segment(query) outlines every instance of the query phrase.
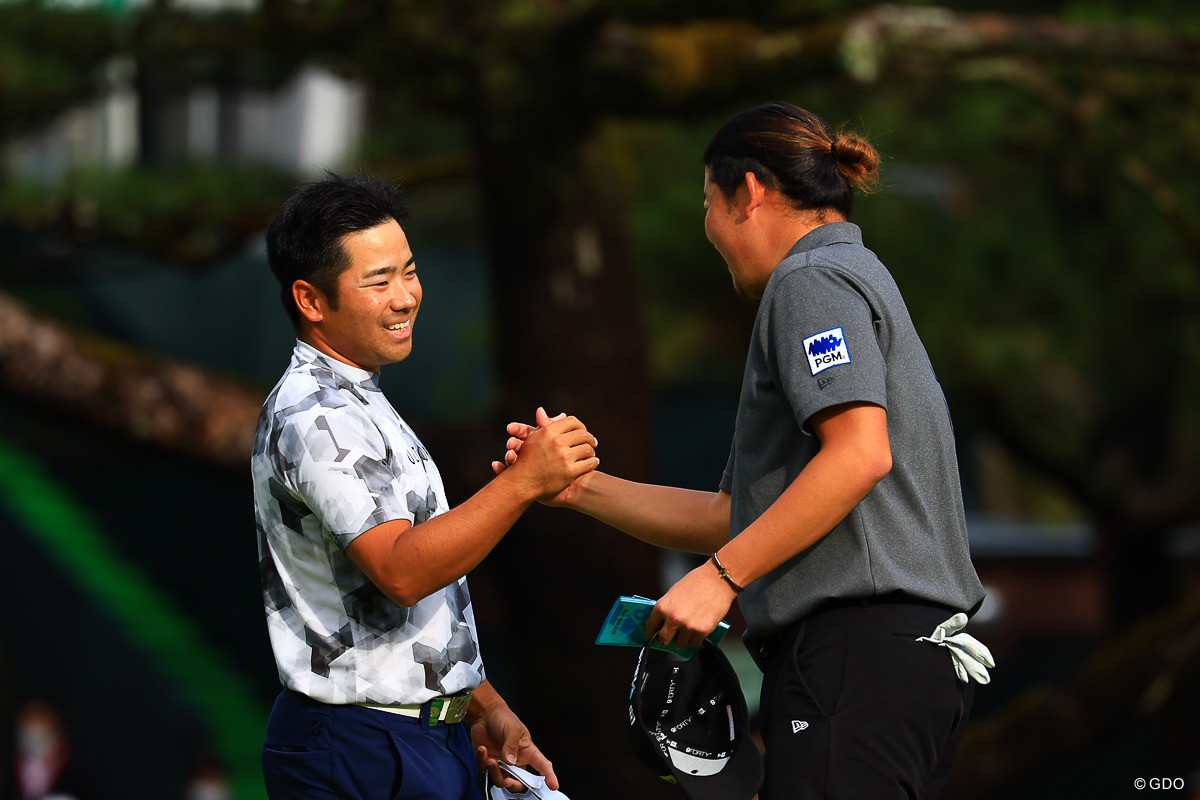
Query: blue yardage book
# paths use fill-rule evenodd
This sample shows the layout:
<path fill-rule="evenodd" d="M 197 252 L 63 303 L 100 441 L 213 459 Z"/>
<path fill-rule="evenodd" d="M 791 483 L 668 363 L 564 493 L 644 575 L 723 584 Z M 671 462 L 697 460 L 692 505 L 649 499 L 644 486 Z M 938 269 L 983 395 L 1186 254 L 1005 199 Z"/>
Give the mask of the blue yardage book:
<path fill-rule="evenodd" d="M 630 646 L 641 648 L 645 643 L 645 624 L 657 601 L 639 596 L 621 596 L 613 605 L 596 639 L 596 644 L 601 645 Z M 673 653 L 689 659 L 696 651 L 697 647 L 679 648 L 674 645 L 664 646 L 654 643 L 653 648 Z M 714 644 L 719 644 L 731 626 L 723 620 L 706 639 Z"/>

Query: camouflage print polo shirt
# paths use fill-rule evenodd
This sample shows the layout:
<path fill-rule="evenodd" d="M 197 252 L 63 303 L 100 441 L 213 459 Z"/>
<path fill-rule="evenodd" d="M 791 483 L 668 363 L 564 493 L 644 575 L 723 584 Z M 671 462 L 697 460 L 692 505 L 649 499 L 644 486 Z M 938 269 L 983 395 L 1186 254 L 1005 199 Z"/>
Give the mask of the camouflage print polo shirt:
<path fill-rule="evenodd" d="M 465 577 L 408 608 L 387 598 L 343 551 L 357 536 L 386 521 L 404 519 L 416 525 L 449 510 L 441 478 L 428 452 L 378 388 L 378 375 L 336 360 L 298 341 L 289 367 L 264 404 L 255 435 L 252 465 L 261 582 L 270 638 L 281 680 L 288 687 L 325 703 L 411 704 L 477 687 L 484 678 L 473 612 Z"/>

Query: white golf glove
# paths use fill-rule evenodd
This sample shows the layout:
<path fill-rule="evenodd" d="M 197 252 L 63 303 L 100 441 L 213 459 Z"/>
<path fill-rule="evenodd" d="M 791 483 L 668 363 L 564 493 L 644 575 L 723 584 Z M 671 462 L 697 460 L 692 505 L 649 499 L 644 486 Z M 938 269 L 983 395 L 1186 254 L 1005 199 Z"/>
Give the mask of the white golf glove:
<path fill-rule="evenodd" d="M 489 776 L 487 783 L 487 800 L 569 800 L 568 796 L 560 791 L 549 789 L 546 785 L 545 778 L 515 766 L 500 762 L 498 765 L 503 771 L 523 784 L 525 790 L 518 792 L 513 792 L 503 787 L 492 784 Z"/>
<path fill-rule="evenodd" d="M 972 678 L 982 685 L 991 681 L 987 669 L 996 667 L 988 648 L 970 634 L 959 632 L 968 622 L 967 615 L 960 612 L 938 625 L 930 637 L 921 637 L 916 640 L 945 647 L 950 651 L 957 677 L 963 682 L 968 682 Z"/>

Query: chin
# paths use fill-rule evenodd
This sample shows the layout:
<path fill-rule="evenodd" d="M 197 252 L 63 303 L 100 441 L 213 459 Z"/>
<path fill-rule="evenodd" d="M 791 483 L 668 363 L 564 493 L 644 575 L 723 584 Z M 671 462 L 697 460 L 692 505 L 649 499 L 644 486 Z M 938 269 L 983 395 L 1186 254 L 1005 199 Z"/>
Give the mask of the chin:
<path fill-rule="evenodd" d="M 387 363 L 399 363 L 407 359 L 412 353 L 412 348 L 411 345 L 399 351 L 393 351 L 390 355 L 390 359 Z"/>

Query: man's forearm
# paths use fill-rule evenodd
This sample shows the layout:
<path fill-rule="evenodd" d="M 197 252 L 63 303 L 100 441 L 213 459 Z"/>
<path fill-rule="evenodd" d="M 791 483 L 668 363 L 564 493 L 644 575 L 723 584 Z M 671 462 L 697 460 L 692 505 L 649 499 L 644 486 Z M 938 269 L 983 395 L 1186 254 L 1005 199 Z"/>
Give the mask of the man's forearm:
<path fill-rule="evenodd" d="M 465 502 L 443 514 L 414 526 L 403 520 L 386 522 L 366 532 L 352 542 L 346 552 L 384 593 L 401 605 L 410 606 L 467 574 L 482 561 L 534 501 L 536 495 L 513 475 L 507 473 L 496 478 Z"/>
<path fill-rule="evenodd" d="M 579 478 L 580 490 L 571 507 L 641 540 L 660 547 L 699 553 L 711 553 L 729 540 L 729 495 L 723 492 L 709 492 L 632 482 L 597 471 Z"/>
<path fill-rule="evenodd" d="M 814 428 L 822 444 L 821 449 L 780 496 L 750 525 L 722 549 L 721 561 L 735 581 L 743 587 L 760 578 L 817 542 L 843 520 L 890 471 L 892 461 L 887 432 L 886 413 L 882 408 L 869 404 L 852 404 L 833 408 L 813 417 Z"/>

